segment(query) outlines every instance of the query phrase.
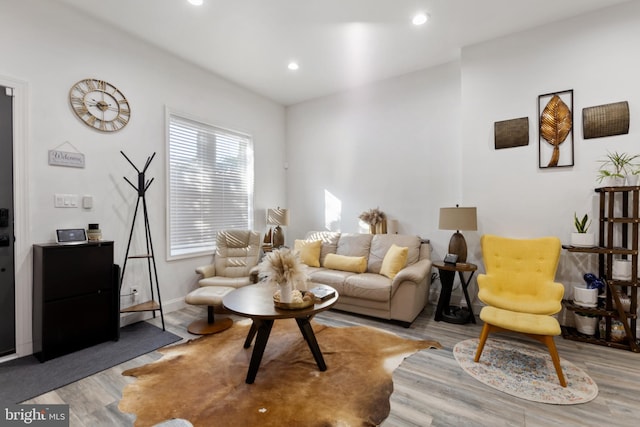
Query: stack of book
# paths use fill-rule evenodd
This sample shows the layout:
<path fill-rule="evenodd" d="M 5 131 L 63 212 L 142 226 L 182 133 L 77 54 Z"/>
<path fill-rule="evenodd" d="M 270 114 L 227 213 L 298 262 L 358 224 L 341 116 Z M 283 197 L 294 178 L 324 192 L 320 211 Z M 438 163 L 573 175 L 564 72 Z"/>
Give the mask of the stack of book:
<path fill-rule="evenodd" d="M 314 294 L 316 300 L 324 301 L 331 298 L 336 295 L 335 294 L 335 290 L 331 288 L 318 286 L 308 290 Z"/>

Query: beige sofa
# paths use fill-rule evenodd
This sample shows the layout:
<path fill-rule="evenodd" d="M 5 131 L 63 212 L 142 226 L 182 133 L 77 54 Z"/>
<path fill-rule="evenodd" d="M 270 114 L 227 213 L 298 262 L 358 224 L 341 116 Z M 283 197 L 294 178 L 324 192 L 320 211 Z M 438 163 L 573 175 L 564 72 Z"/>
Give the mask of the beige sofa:
<path fill-rule="evenodd" d="M 330 232 L 309 232 L 304 241 L 295 241 L 298 248 L 321 240 L 318 263 L 307 267 L 311 287 L 315 283 L 326 284 L 335 288 L 339 293 L 339 299 L 334 308 L 355 313 L 396 321 L 408 327 L 422 311 L 427 303 L 431 279 L 431 249 L 429 243 L 417 236 L 392 234 L 353 234 Z M 406 261 L 396 268 L 400 270 L 394 275 L 389 273 L 389 256 L 385 261 L 385 256 L 403 250 L 406 254 Z M 358 270 L 358 260 L 362 261 L 360 272 L 353 272 Z"/>

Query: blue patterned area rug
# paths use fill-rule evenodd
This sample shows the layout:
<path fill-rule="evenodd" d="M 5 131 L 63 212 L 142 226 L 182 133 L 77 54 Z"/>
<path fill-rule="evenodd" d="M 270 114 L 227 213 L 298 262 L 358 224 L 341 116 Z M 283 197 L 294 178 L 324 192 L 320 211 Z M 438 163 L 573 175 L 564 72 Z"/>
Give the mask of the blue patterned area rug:
<path fill-rule="evenodd" d="M 564 405 L 585 403 L 594 399 L 598 393 L 598 388 L 595 382 L 582 370 L 560 356 L 562 369 L 567 382 L 567 387 L 561 387 L 550 356 L 546 351 L 546 346 L 537 347 L 517 342 L 488 338 L 479 362 L 474 362 L 475 353 L 478 345 L 478 339 L 470 339 L 457 343 L 453 350 L 454 356 L 459 364 L 465 371 L 476 379 L 489 386 L 513 396 L 532 401 L 550 404 Z"/>

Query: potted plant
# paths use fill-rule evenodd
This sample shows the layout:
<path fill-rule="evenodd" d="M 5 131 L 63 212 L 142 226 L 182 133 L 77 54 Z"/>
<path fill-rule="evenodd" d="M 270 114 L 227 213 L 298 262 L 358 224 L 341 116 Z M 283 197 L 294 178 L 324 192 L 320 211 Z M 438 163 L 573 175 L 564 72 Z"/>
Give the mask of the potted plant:
<path fill-rule="evenodd" d="M 617 186 L 623 186 L 628 175 L 630 175 L 636 166 L 633 162 L 639 155 L 630 155 L 626 153 L 608 152 L 606 157 L 604 160 L 600 160 L 601 165 L 598 171 L 597 181 L 606 185 Z"/>
<path fill-rule="evenodd" d="M 380 208 L 375 208 L 361 213 L 359 216 L 359 219 L 369 225 L 371 234 L 387 234 L 386 225 L 386 214 L 379 209 Z"/>
<path fill-rule="evenodd" d="M 587 335 L 595 335 L 598 319 L 597 315 L 589 313 L 577 312 L 577 310 L 574 314 L 575 325 L 578 332 Z"/>
<path fill-rule="evenodd" d="M 638 186 L 640 185 L 640 165 L 634 165 L 634 167 L 631 172 L 633 179 L 632 181 L 628 183 L 629 185 Z"/>
<path fill-rule="evenodd" d="M 277 289 L 274 295 L 280 303 L 291 303 L 297 292 L 298 285 L 305 285 L 307 277 L 303 266 L 296 252 L 289 248 L 280 248 L 267 253 L 258 266 L 261 276 L 265 277 L 267 282 L 276 285 Z"/>
<path fill-rule="evenodd" d="M 589 233 L 588 230 L 591 224 L 591 221 L 586 213 L 581 219 L 578 218 L 576 213 L 574 211 L 574 224 L 576 231 L 571 234 L 571 245 L 577 247 L 591 247 L 595 246 L 595 236 L 593 233 Z"/>
<path fill-rule="evenodd" d="M 581 286 L 579 285 L 573 285 L 573 303 L 578 306 L 594 308 L 597 307 L 598 301 L 598 295 L 601 287 L 604 288 L 604 280 L 597 278 L 593 273 L 587 273 L 583 275 L 586 285 Z"/>

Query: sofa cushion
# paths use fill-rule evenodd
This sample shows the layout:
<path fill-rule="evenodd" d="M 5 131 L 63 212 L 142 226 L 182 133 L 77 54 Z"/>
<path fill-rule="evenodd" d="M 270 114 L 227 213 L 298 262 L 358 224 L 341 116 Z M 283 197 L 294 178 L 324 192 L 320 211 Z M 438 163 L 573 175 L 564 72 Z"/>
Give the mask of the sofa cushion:
<path fill-rule="evenodd" d="M 379 274 L 367 273 L 363 273 L 361 274 L 355 274 L 346 278 L 341 295 L 376 301 L 389 301 L 391 297 L 391 280 L 388 278 Z"/>
<path fill-rule="evenodd" d="M 336 270 L 322 268 L 314 269 L 309 268 L 308 275 L 312 282 L 320 284 L 325 284 L 332 287 L 337 290 L 339 294 L 343 294 L 345 280 L 349 277 L 358 275 L 358 274 Z"/>
<path fill-rule="evenodd" d="M 345 256 L 368 257 L 370 250 L 373 234 L 358 234 L 342 233 L 338 241 L 336 254 Z"/>
<path fill-rule="evenodd" d="M 322 247 L 320 255 L 320 263 L 322 264 L 325 258 L 328 253 L 336 253 L 338 241 L 340 237 L 341 233 L 337 232 L 323 231 L 312 231 L 307 233 L 306 240 L 322 240 Z"/>
<path fill-rule="evenodd" d="M 333 254 L 327 254 L 327 255 L 324 261 L 324 267 L 331 269 L 357 273 L 365 273 L 367 266 L 367 262 L 366 257 L 362 256 L 348 256 Z"/>
<path fill-rule="evenodd" d="M 392 244 L 386 254 L 384 258 L 381 266 L 380 273 L 381 274 L 391 279 L 393 279 L 401 269 L 405 267 L 407 260 L 408 251 L 408 247 L 402 247 Z"/>
<path fill-rule="evenodd" d="M 407 247 L 408 251 L 406 265 L 411 265 L 418 261 L 420 252 L 421 241 L 420 237 L 412 235 L 386 234 L 377 234 L 372 237 L 370 253 L 368 260 L 368 264 L 367 271 L 373 273 L 380 273 L 380 269 L 384 258 L 392 244 L 402 247 Z"/>
<path fill-rule="evenodd" d="M 295 240 L 294 245 L 294 250 L 299 253 L 300 258 L 301 262 L 309 266 L 314 267 L 320 267 L 320 256 L 322 244 L 322 240 L 317 240 L 313 241 L 309 240 Z"/>

